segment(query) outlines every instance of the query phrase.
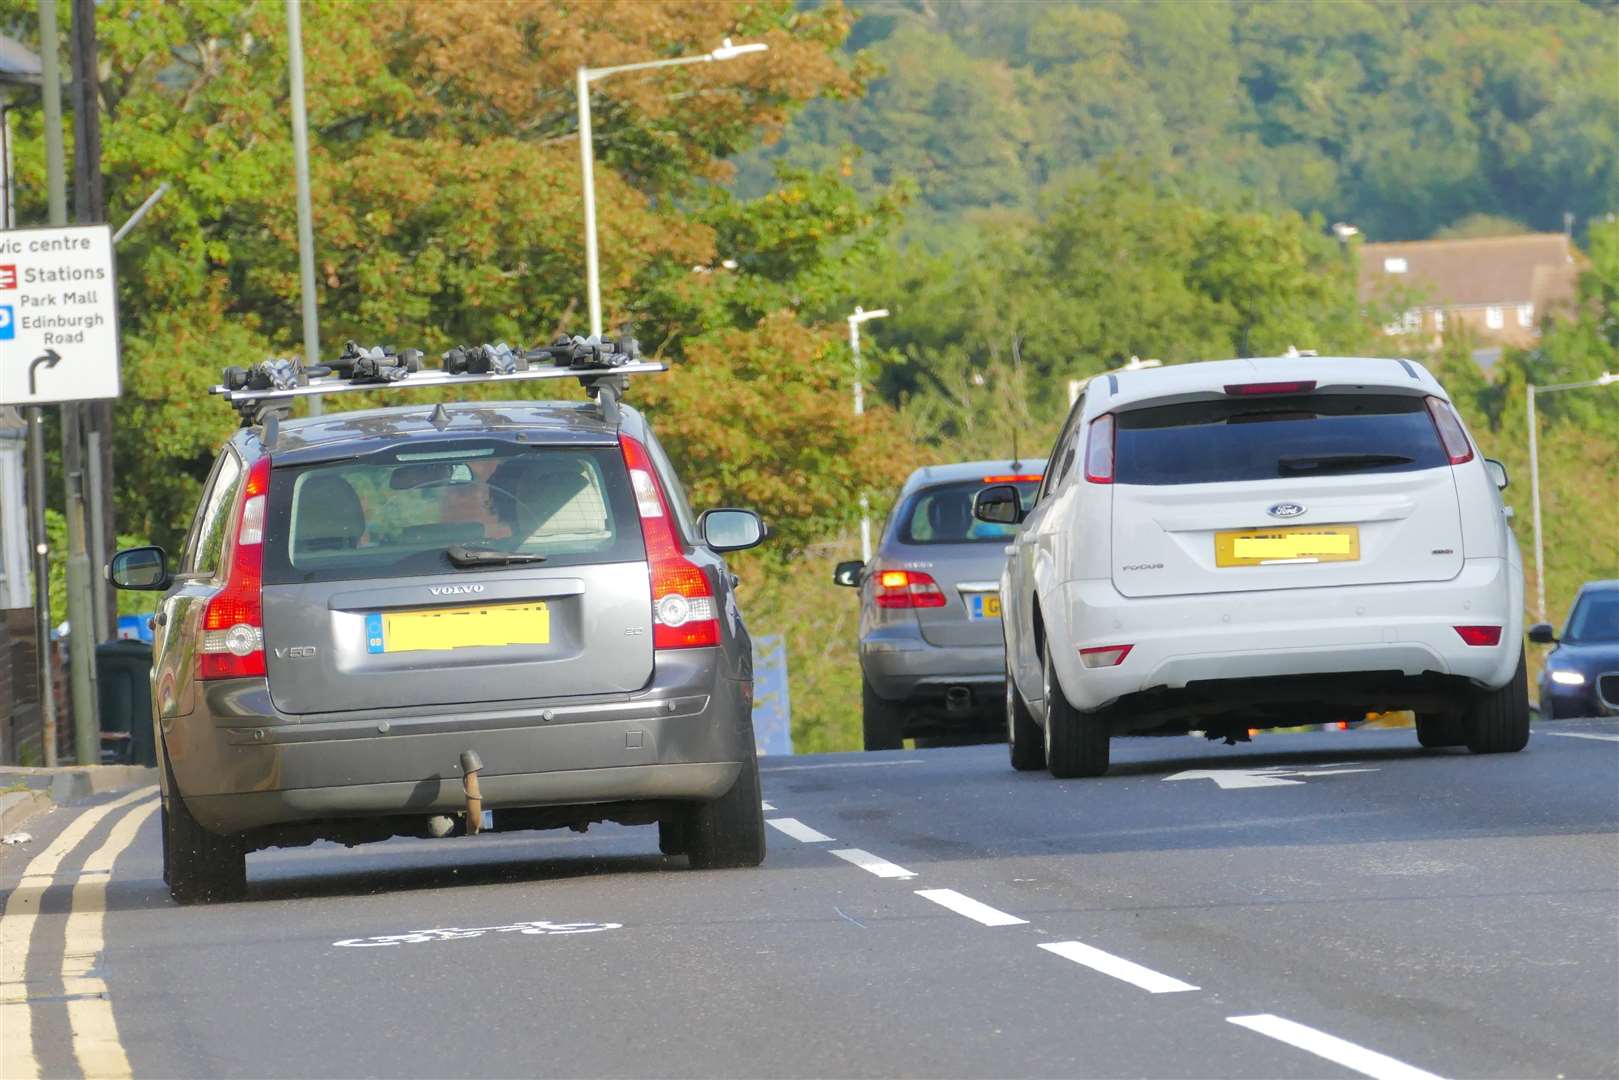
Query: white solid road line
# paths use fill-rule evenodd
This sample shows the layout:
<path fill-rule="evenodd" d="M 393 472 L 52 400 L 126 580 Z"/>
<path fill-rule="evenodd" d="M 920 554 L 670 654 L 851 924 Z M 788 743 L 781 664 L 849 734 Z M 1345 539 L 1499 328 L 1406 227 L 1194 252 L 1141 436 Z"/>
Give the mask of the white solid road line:
<path fill-rule="evenodd" d="M 881 878 L 907 879 L 917 877 L 916 873 L 861 849 L 852 848 L 832 850 L 832 854 Z"/>
<path fill-rule="evenodd" d="M 1436 1075 L 1299 1023 L 1270 1014 L 1227 1017 L 1228 1021 L 1278 1040 L 1377 1080 L 1440 1080 Z"/>
<path fill-rule="evenodd" d="M 807 843 L 815 843 L 830 842 L 834 839 L 804 824 L 796 818 L 786 817 L 767 819 L 767 824 L 793 839 Z"/>
<path fill-rule="evenodd" d="M 946 889 L 917 890 L 915 894 L 986 926 L 1025 925 L 1027 921 L 984 904 L 954 890 Z"/>
<path fill-rule="evenodd" d="M 1562 732 L 1543 732 L 1546 734 L 1561 737 L 1567 737 L 1603 741 L 1619 742 L 1619 735 L 1613 734 Z"/>
<path fill-rule="evenodd" d="M 40 1073 L 33 1054 L 31 1017 L 26 980 L 27 957 L 38 914 L 40 898 L 53 879 L 62 861 L 106 816 L 138 800 L 150 797 L 154 789 L 146 786 L 107 804 L 84 811 L 63 830 L 56 839 L 27 865 L 0 918 L 0 1028 L 6 1035 L 0 1042 L 0 1075 L 10 1080 L 32 1080 Z"/>
<path fill-rule="evenodd" d="M 1200 988 L 1077 941 L 1069 941 L 1038 944 L 1040 948 L 1154 994 L 1195 991 Z"/>
<path fill-rule="evenodd" d="M 120 1080 L 131 1076 L 131 1068 L 120 1040 L 105 982 L 99 974 L 105 942 L 103 932 L 107 887 L 114 861 L 129 847 L 142 825 L 159 809 L 156 800 L 135 807 L 116 823 L 104 843 L 87 859 L 73 888 L 70 912 L 66 923 L 62 972 L 74 1054 L 85 1079 Z"/>

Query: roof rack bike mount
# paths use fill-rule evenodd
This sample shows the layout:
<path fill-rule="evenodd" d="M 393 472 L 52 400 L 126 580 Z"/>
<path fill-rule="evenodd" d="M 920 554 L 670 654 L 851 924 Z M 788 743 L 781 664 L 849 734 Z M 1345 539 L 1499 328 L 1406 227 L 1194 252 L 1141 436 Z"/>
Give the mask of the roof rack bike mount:
<path fill-rule="evenodd" d="M 287 414 L 298 397 L 386 389 L 431 389 L 483 384 L 575 378 L 595 401 L 607 422 L 617 424 L 619 403 L 625 392 L 629 375 L 668 371 L 666 363 L 640 360 L 635 339 L 560 338 L 550 346 L 517 352 L 506 345 L 459 346 L 444 353 L 441 370 L 422 370 L 420 350 L 396 351 L 380 345 L 365 349 L 350 341 L 336 362 L 305 368 L 297 359 L 271 359 L 246 368 L 227 367 L 222 383 L 211 388 L 209 393 L 222 396 L 240 415 L 244 428 L 270 423 Z"/>

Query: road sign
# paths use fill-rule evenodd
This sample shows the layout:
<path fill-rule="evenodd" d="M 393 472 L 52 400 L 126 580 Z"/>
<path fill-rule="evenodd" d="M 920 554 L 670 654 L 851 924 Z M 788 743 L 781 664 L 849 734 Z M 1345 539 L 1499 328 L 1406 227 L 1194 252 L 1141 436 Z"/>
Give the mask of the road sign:
<path fill-rule="evenodd" d="M 13 230 L 0 233 L 0 405 L 29 405 L 117 397 L 120 392 L 120 362 L 113 246 L 108 225 Z"/>
<path fill-rule="evenodd" d="M 1355 762 L 1290 768 L 1281 766 L 1258 768 L 1236 768 L 1184 771 L 1161 779 L 1165 781 L 1204 779 L 1213 780 L 1221 790 L 1261 787 L 1290 786 L 1304 783 L 1305 779 L 1339 774 L 1378 771 L 1374 768 L 1354 768 Z M 1287 779 L 1294 776 L 1301 779 Z"/>

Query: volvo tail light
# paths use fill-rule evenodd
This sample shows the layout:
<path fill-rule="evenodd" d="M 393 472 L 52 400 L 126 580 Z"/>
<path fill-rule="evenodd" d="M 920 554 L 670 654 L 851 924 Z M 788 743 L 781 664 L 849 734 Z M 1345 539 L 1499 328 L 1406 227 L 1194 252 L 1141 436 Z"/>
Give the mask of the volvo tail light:
<path fill-rule="evenodd" d="M 620 435 L 621 448 L 637 504 L 649 568 L 653 609 L 653 642 L 656 649 L 708 647 L 720 644 L 720 631 L 714 592 L 702 569 L 684 556 L 677 539 L 668 500 L 646 448 L 631 436 Z"/>
<path fill-rule="evenodd" d="M 1113 484 L 1115 464 L 1115 417 L 1111 414 L 1105 414 L 1092 421 L 1088 433 L 1084 459 L 1085 478 L 1088 482 L 1102 484 Z"/>
<path fill-rule="evenodd" d="M 237 503 L 221 557 L 225 573 L 224 585 L 208 600 L 203 617 L 203 629 L 198 665 L 198 680 L 262 676 L 266 674 L 262 609 L 263 542 L 270 475 L 270 458 L 262 457 L 251 466 Z"/>
<path fill-rule="evenodd" d="M 1451 464 L 1458 465 L 1470 461 L 1474 456 L 1472 446 L 1452 406 L 1439 398 L 1430 396 L 1426 400 L 1427 407 Z"/>
<path fill-rule="evenodd" d="M 947 598 L 932 575 L 916 571 L 900 570 L 882 570 L 876 576 L 875 601 L 879 607 L 890 609 L 936 608 L 947 606 Z"/>

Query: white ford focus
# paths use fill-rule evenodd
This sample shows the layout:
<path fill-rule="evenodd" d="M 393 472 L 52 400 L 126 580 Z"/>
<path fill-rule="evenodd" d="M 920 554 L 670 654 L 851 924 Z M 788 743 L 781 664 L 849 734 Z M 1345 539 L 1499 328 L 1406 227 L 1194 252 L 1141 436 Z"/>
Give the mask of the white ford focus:
<path fill-rule="evenodd" d="M 1522 617 L 1523 565 L 1499 492 L 1508 482 L 1502 465 L 1482 458 L 1438 382 L 1418 363 L 1393 359 L 1302 357 L 1203 362 L 1098 377 L 1074 406 L 1053 449 L 1036 502 L 1025 515 L 1014 487 L 988 487 L 976 498 L 975 515 L 988 522 L 1019 523 L 1002 578 L 1009 739 L 1013 766 L 1071 778 L 1106 772 L 1112 735 L 1201 732 L 1243 740 L 1249 729 L 1362 719 L 1369 710 L 1414 709 L 1423 746 L 1465 746 L 1479 753 L 1518 751 L 1529 739 Z"/>

